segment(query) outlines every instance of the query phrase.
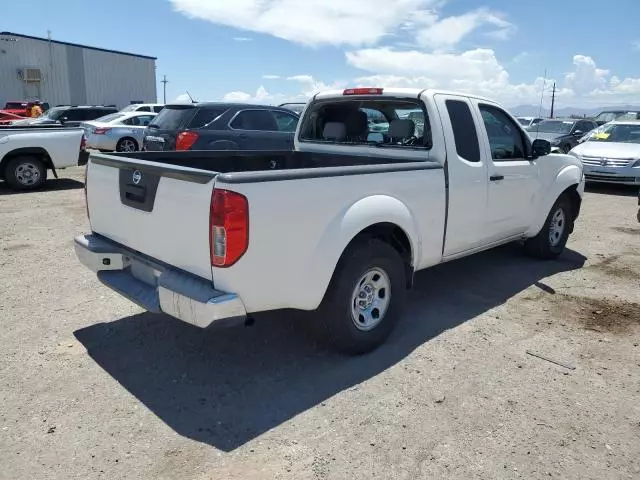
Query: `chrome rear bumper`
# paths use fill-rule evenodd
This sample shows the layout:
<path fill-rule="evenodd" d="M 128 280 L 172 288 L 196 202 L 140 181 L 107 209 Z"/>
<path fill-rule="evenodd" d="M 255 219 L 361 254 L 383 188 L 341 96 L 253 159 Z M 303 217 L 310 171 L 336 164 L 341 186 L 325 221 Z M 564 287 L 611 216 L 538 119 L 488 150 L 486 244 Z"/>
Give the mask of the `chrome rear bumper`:
<path fill-rule="evenodd" d="M 81 263 L 96 273 L 101 282 L 148 311 L 158 313 L 164 313 L 196 326 L 204 328 L 217 321 L 227 319 L 241 319 L 247 316 L 243 301 L 235 294 L 215 290 L 210 282 L 130 251 L 118 244 L 98 235 L 90 234 L 75 237 L 75 252 Z"/>

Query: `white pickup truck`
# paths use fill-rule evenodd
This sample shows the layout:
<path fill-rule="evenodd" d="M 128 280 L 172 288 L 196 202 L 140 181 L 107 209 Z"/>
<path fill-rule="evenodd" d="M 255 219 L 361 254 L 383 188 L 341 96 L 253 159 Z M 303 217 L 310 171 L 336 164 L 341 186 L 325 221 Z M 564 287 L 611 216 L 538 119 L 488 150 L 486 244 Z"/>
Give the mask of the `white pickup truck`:
<path fill-rule="evenodd" d="M 13 188 L 19 190 L 31 190 L 39 188 L 46 182 L 48 169 L 52 171 L 57 179 L 57 170 L 72 166 L 83 165 L 87 164 L 88 154 L 85 150 L 84 130 L 79 128 L 45 127 L 4 127 L 0 128 L 0 179 L 4 179 Z"/>
<path fill-rule="evenodd" d="M 585 183 L 580 161 L 569 155 L 549 155 L 550 144 L 542 139 L 532 143 L 515 118 L 493 101 L 475 96 L 428 90 L 371 88 L 319 93 L 308 102 L 296 132 L 294 152 L 140 152 L 89 157 L 86 196 L 92 233 L 75 238 L 76 255 L 108 286 L 151 312 L 162 312 L 202 328 L 221 319 L 242 318 L 253 313 L 286 308 L 317 312 L 314 320 L 334 348 L 351 353 L 369 352 L 385 340 L 397 321 L 415 271 L 512 241 L 523 241 L 526 251 L 545 260 L 561 255 L 579 212 Z M 386 117 L 389 130 L 370 133 L 369 117 Z"/>

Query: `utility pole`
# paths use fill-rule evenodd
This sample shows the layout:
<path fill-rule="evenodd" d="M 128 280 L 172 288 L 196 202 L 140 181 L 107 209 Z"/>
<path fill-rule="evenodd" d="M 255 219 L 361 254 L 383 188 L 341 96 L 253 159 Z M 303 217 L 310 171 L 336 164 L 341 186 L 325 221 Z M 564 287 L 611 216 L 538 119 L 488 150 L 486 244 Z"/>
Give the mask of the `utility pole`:
<path fill-rule="evenodd" d="M 555 98 L 556 84 L 554 81 L 552 92 L 551 107 L 550 114 L 550 118 L 553 119 L 554 117 L 554 108 Z"/>
<path fill-rule="evenodd" d="M 167 80 L 166 75 L 163 75 L 163 80 L 160 82 L 163 83 L 163 103 L 166 104 L 166 86 L 169 81 Z"/>

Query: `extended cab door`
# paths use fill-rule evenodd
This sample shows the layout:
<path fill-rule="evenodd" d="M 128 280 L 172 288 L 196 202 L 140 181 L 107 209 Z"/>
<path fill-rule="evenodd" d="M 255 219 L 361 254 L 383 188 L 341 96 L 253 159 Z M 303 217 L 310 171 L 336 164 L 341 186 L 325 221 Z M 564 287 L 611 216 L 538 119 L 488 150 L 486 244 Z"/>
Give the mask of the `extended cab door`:
<path fill-rule="evenodd" d="M 535 196 L 538 190 L 539 180 L 539 171 L 537 162 L 531 155 L 531 143 L 528 136 L 511 116 L 498 106 L 484 101 L 472 99 L 477 109 L 474 113 L 482 119 L 481 134 L 481 143 L 488 166 L 487 177 L 488 188 L 487 195 L 487 204 L 484 229 L 486 240 L 490 243 L 500 241 L 524 233 L 530 225 Z"/>
<path fill-rule="evenodd" d="M 448 187 L 448 203 L 445 238 L 443 256 L 448 257 L 483 246 L 486 242 L 486 231 L 484 227 L 487 198 L 487 168 L 488 160 L 483 152 L 478 133 L 480 125 L 472 112 L 473 107 L 468 98 L 461 96 L 437 94 L 435 100 L 442 123 L 446 146 L 446 167 Z"/>

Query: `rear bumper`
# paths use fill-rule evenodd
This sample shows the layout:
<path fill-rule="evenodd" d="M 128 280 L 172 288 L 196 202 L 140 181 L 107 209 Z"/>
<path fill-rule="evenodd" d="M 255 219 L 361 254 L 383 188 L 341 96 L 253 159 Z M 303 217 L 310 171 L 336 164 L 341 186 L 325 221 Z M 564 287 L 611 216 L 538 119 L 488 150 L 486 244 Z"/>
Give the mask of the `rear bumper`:
<path fill-rule="evenodd" d="M 193 325 L 204 328 L 217 321 L 229 319 L 243 319 L 246 315 L 245 307 L 240 297 L 235 294 L 215 290 L 209 282 L 128 250 L 118 244 L 98 235 L 91 234 L 75 237 L 75 252 L 81 263 L 96 273 L 101 282 L 140 306 L 151 312 L 164 313 Z"/>

